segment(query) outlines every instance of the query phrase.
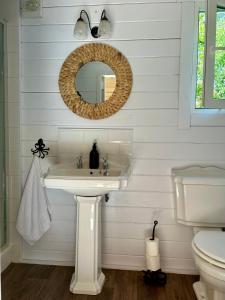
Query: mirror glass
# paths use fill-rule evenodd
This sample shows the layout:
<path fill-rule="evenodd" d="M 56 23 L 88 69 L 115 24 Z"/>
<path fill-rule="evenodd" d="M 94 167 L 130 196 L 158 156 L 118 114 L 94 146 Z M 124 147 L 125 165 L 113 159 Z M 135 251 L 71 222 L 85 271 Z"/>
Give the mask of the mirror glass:
<path fill-rule="evenodd" d="M 113 93 L 115 89 L 116 85 L 116 77 L 112 69 L 106 64 L 102 62 L 98 61 L 93 61 L 85 64 L 80 68 L 75 79 L 75 85 L 78 95 L 85 101 L 92 104 L 96 104 L 102 102 L 107 101 Z"/>

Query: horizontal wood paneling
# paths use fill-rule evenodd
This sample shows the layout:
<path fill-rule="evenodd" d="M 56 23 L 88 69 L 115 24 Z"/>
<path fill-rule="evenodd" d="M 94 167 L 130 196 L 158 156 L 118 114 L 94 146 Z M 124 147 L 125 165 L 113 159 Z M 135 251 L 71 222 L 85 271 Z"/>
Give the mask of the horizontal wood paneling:
<path fill-rule="evenodd" d="M 157 192 L 138 192 L 120 191 L 110 192 L 110 201 L 105 203 L 104 201 L 102 204 L 103 207 L 119 207 L 128 207 L 150 208 L 173 209 L 174 205 L 173 193 Z M 53 207 L 55 205 L 58 206 L 62 205 L 65 206 L 75 207 L 74 197 L 70 194 L 60 190 L 48 189 L 48 197 L 50 202 Z"/>
<path fill-rule="evenodd" d="M 182 143 L 177 144 L 175 143 L 167 143 L 165 148 L 165 144 L 161 143 L 156 143 L 152 144 L 146 143 L 138 143 L 134 145 L 134 156 L 140 158 L 163 159 L 185 160 L 183 159 L 192 160 L 202 160 L 204 152 L 204 161 L 214 160 L 212 159 L 221 161 L 225 159 L 225 144 L 192 144 L 191 148 L 187 147 L 186 143 L 182 144 Z"/>
<path fill-rule="evenodd" d="M 136 256 L 120 255 L 116 255 L 107 254 L 103 255 L 103 266 L 107 267 L 108 268 L 113 268 L 117 269 L 122 267 L 122 269 L 135 270 L 143 270 L 144 267 L 145 269 L 145 257 L 143 256 Z M 161 268 L 166 272 L 170 272 L 192 274 L 196 274 L 196 268 L 194 264 L 193 259 L 187 259 L 181 258 L 183 259 L 173 258 L 166 258 L 162 257 L 161 260 Z"/>
<path fill-rule="evenodd" d="M 190 143 L 188 144 L 197 143 L 215 143 L 219 144 L 220 143 L 225 144 L 225 139 L 224 128 L 222 127 L 207 128 L 207 130 L 203 127 L 192 128 L 189 130 L 182 130 L 175 127 L 165 127 L 162 126 L 158 127 L 134 127 L 134 142 L 146 143 L 150 142 L 163 143 Z M 29 125 L 29 128 L 23 125 L 21 128 L 22 140 L 36 140 L 40 136 L 45 137 L 45 140 L 56 141 L 57 139 L 57 125 L 49 126 L 43 126 L 40 124 L 36 125 Z M 37 95 L 36 101 L 38 106 L 38 102 L 39 97 Z M 46 94 L 44 96 L 48 103 L 48 98 Z M 40 107 L 44 109 L 44 106 Z M 28 96 L 30 94 L 25 94 Z"/>
<path fill-rule="evenodd" d="M 105 5 L 103 9 L 106 9 L 108 18 L 114 22 L 127 22 L 135 20 L 137 22 L 149 21 L 180 20 L 181 11 L 180 10 L 180 3 L 164 3 L 160 5 L 157 3 L 152 3 L 150 4 L 145 4 L 141 5 L 137 4 L 117 5 Z M 83 9 L 84 5 L 80 6 L 76 6 L 73 10 L 72 8 L 67 6 L 63 6 L 60 10 L 60 15 L 59 12 L 59 7 L 54 7 L 46 8 L 44 13 L 43 18 L 33 19 L 23 19 L 22 22 L 23 25 L 52 25 L 67 24 L 74 25 L 76 15 L 77 19 L 81 10 Z M 96 7 L 94 13 L 90 14 L 91 20 L 94 23 L 99 21 L 103 7 L 102 6 Z M 160 8 L 160 14 L 157 13 Z M 88 10 L 88 6 L 86 9 Z"/>
<path fill-rule="evenodd" d="M 129 99 L 126 103 L 122 109 L 142 109 L 163 108 L 161 109 L 170 108 L 168 109 L 174 108 L 178 108 L 178 94 L 174 92 L 163 92 L 159 93 L 155 92 L 133 92 Z M 24 109 L 49 109 L 53 110 L 58 109 L 68 109 L 61 97 L 59 93 L 22 93 L 21 106 Z"/>
<path fill-rule="evenodd" d="M 178 92 L 178 76 L 174 75 L 134 75 L 132 91 L 135 92 Z M 27 77 L 23 78 L 23 83 L 22 92 L 43 92 L 48 93 L 55 92 L 59 92 L 58 81 L 58 76 L 46 76 L 42 77 Z"/>
<path fill-rule="evenodd" d="M 113 27 L 113 38 L 110 38 L 110 40 L 127 40 L 158 39 L 170 39 L 179 38 L 180 32 L 180 21 L 147 21 L 145 22 L 135 22 L 115 23 Z M 22 27 L 22 42 L 64 42 L 73 41 L 74 39 L 71 34 L 74 29 L 74 25 L 57 25 L 53 26 L 49 25 L 41 25 L 39 26 L 26 26 Z"/>
<path fill-rule="evenodd" d="M 174 204 L 174 193 L 171 175 L 171 168 L 197 164 L 211 164 L 225 166 L 225 136 L 223 127 L 198 127 L 182 130 L 177 127 L 179 67 L 180 43 L 181 1 L 161 0 L 98 0 L 94 1 L 82 0 L 44 0 L 43 19 L 22 19 L 22 85 L 21 124 L 22 147 L 21 145 L 23 183 L 24 182 L 32 160 L 30 149 L 37 139 L 42 137 L 50 148 L 49 157 L 42 162 L 44 171 L 57 159 L 58 127 L 83 128 L 133 128 L 133 168 L 128 187 L 123 191 L 111 193 L 109 202 L 102 204 L 103 265 L 112 268 L 137 269 L 141 270 L 145 267 L 144 246 L 144 239 L 151 234 L 152 223 L 156 219 L 160 221 L 157 230 L 160 242 L 162 268 L 171 272 L 190 273 L 196 272 L 191 252 L 192 229 L 176 223 Z M 76 40 L 73 36 L 74 23 L 82 7 L 88 11 L 94 24 L 98 21 L 101 10 L 105 7 L 113 26 L 112 37 L 108 40 L 101 39 L 97 41 L 109 44 L 121 51 L 128 59 L 131 65 L 134 77 L 132 92 L 128 101 L 118 113 L 108 119 L 93 121 L 80 118 L 67 109 L 59 93 L 58 86 L 58 73 L 65 58 L 75 49 L 85 43 L 94 41 L 90 36 L 84 41 Z M 72 195 L 58 190 L 48 190 L 48 196 L 52 207 L 53 215 L 52 226 L 42 239 L 33 247 L 23 244 L 23 260 L 28 261 L 73 265 L 76 216 L 76 206 Z M 16 95 L 12 89 L 10 98 L 16 100 Z"/>
<path fill-rule="evenodd" d="M 145 240 L 125 239 L 119 239 L 105 238 L 102 242 L 103 249 L 103 253 L 113 255 L 145 256 Z M 162 257 L 191 259 L 192 257 L 191 245 L 185 242 L 171 242 L 165 241 L 160 243 L 160 250 Z M 35 250 L 40 251 L 38 250 L 45 251 L 54 251 L 56 248 L 60 253 L 65 251 L 70 252 L 75 252 L 75 240 L 69 240 L 70 236 L 67 240 L 62 240 L 59 242 L 52 240 L 49 235 L 48 239 L 43 239 L 36 243 Z M 26 248 L 31 250 L 34 249 L 30 246 L 28 244 Z"/>
<path fill-rule="evenodd" d="M 206 110 L 208 109 L 204 110 L 204 114 L 203 112 L 196 112 L 192 113 L 191 118 L 191 124 L 193 124 L 193 126 L 215 126 L 216 123 L 216 126 L 224 126 L 225 128 L 225 114 L 223 109 L 219 110 L 219 114 L 217 110 Z"/>
<path fill-rule="evenodd" d="M 174 219 L 174 210 L 172 209 L 163 209 L 163 210 L 159 208 L 150 208 L 128 207 L 130 208 L 124 207 L 106 207 L 103 211 L 103 221 L 111 222 L 126 223 L 140 223 L 144 224 L 145 223 L 149 224 L 150 220 L 152 224 L 154 219 L 158 219 L 160 224 L 169 225 L 176 224 L 176 221 Z"/>
<path fill-rule="evenodd" d="M 147 224 L 131 223 L 123 223 L 104 222 L 103 225 L 103 233 L 104 237 L 114 238 L 129 239 L 142 239 L 145 237 L 151 236 L 152 223 Z M 186 242 L 188 240 L 192 239 L 193 235 L 192 229 L 185 226 L 179 225 L 170 225 L 159 225 L 157 228 L 157 235 L 161 241 L 182 241 Z"/>
<path fill-rule="evenodd" d="M 53 126 L 49 126 L 43 125 L 37 124 L 39 125 L 31 125 L 27 126 L 25 125 L 21 125 L 21 139 L 24 140 L 36 140 L 41 136 L 43 137 L 45 141 L 55 141 L 57 140 L 58 130 L 57 132 L 58 127 L 57 125 Z"/>
<path fill-rule="evenodd" d="M 72 126 L 109 127 L 124 127 L 147 126 L 177 126 L 177 110 L 168 110 L 164 109 L 156 110 L 121 110 L 116 114 L 107 119 L 100 120 L 96 121 L 86 120 L 75 115 L 71 111 L 67 110 L 58 110 L 53 113 L 52 114 L 52 110 L 42 110 L 38 109 L 34 110 L 21 110 L 22 125 L 35 125 L 39 124 L 44 125 Z"/>
<path fill-rule="evenodd" d="M 157 159 L 159 164 L 162 163 L 162 168 L 166 169 L 166 165 L 170 166 L 172 160 L 181 160 L 184 165 L 186 159 L 186 162 L 190 161 L 202 163 L 206 161 L 216 162 L 225 160 L 225 145 L 221 143 L 217 144 L 193 144 L 193 151 L 185 152 L 187 145 L 186 143 L 135 143 L 133 149 L 134 147 L 134 156 L 135 160 L 134 167 L 136 163 L 143 164 L 146 162 L 146 159 L 152 159 L 149 161 L 151 164 L 151 160 L 154 160 L 157 164 Z M 22 153 L 25 157 L 31 155 L 30 148 L 34 144 L 35 140 L 31 141 L 24 141 L 21 146 L 22 148 Z M 51 149 L 51 156 L 57 156 L 57 142 L 47 142 Z M 202 152 L 206 149 L 204 153 L 204 161 L 202 159 Z M 170 160 L 170 162 L 165 162 L 160 160 Z"/>
<path fill-rule="evenodd" d="M 136 256 L 137 255 L 144 256 L 145 254 L 145 242 L 143 239 L 142 241 L 133 239 L 119 239 L 105 238 L 107 239 L 103 239 L 103 250 L 105 254 L 120 255 L 132 255 Z M 192 257 L 192 252 L 191 245 L 185 242 L 160 242 L 159 249 L 160 247 L 160 253 L 162 257 L 177 258 L 187 258 L 191 259 Z"/>
<path fill-rule="evenodd" d="M 22 261 L 28 263 L 35 263 L 39 262 L 43 264 L 50 264 L 69 265 L 74 266 L 74 252 L 64 251 L 65 252 L 55 251 L 47 251 L 26 249 L 26 245 L 23 249 L 23 256 Z M 145 257 L 143 256 L 116 255 L 108 254 L 103 254 L 102 259 L 103 267 L 108 268 L 122 269 L 129 270 L 143 270 L 145 267 Z M 161 268 L 166 272 L 170 272 L 192 274 L 198 273 L 194 264 L 193 259 L 185 259 L 171 258 L 167 258 L 161 257 Z"/>
<path fill-rule="evenodd" d="M 153 176 L 157 175 L 164 176 L 166 175 L 171 176 L 171 168 L 177 168 L 192 165 L 200 165 L 204 166 L 206 165 L 221 166 L 225 167 L 225 163 L 224 160 L 219 161 L 215 159 L 216 160 L 205 161 L 207 160 L 174 160 L 162 159 L 164 160 L 158 159 L 136 159 L 132 161 L 133 165 L 132 173 L 133 175 L 146 176 Z M 31 165 L 32 159 L 30 151 L 30 147 L 26 151 L 29 156 L 23 158 L 23 164 L 22 169 L 25 177 L 26 176 Z M 127 202 L 131 204 L 128 200 L 126 193 L 123 197 L 121 194 L 121 198 L 118 205 L 122 205 Z M 132 192 L 129 196 L 132 200 L 134 196 L 134 199 L 134 203 L 136 203 L 136 200 L 142 198 L 142 195 L 137 196 Z M 42 168 L 47 171 L 49 164 L 55 161 L 56 157 L 50 157 L 47 159 L 51 162 L 47 163 L 45 168 Z M 149 198 L 151 198 L 150 205 L 154 205 L 154 200 L 155 200 L 153 196 L 149 195 Z M 159 207 L 161 206 L 160 202 L 158 203 L 160 195 L 158 195 L 156 203 Z M 166 194 L 165 197 L 170 198 L 170 195 Z M 142 205 L 139 201 L 137 205 Z M 125 200 L 121 202 L 124 197 Z M 73 158 L 75 160 L 75 154 Z M 163 199 L 163 193 L 162 196 Z"/>
<path fill-rule="evenodd" d="M 132 57 L 128 59 L 131 66 L 133 74 L 136 75 L 153 75 L 160 74 L 164 75 L 167 74 L 171 75 L 175 75 L 179 73 L 179 57 L 162 57 L 164 58 L 154 57 L 156 58 L 148 57 L 143 58 L 137 57 Z M 58 76 L 59 72 L 64 60 L 55 59 L 51 59 L 33 60 L 28 59 L 23 61 L 23 76 L 33 76 L 37 77 L 40 76 Z"/>
<path fill-rule="evenodd" d="M 134 142 L 141 142 L 145 143 L 150 142 L 157 142 L 188 143 L 200 143 L 198 144 L 205 143 L 203 144 L 210 143 L 215 143 L 219 144 L 220 143 L 224 144 L 225 140 L 224 127 L 206 127 L 208 128 L 202 127 L 193 127 L 188 130 L 183 130 L 178 128 L 164 127 L 151 127 L 146 130 L 143 128 L 134 128 Z"/>
<path fill-rule="evenodd" d="M 217 160 L 213 156 L 212 160 L 207 161 L 205 160 L 193 160 L 188 160 L 162 159 L 164 160 L 158 159 L 135 159 L 134 161 L 133 174 L 136 175 L 171 175 L 171 172 L 172 168 L 179 168 L 192 165 L 199 165 L 203 166 L 208 165 L 221 166 L 225 166 L 225 161 L 223 160 Z"/>
<path fill-rule="evenodd" d="M 151 236 L 152 223 L 144 223 L 146 224 L 138 223 L 123 223 L 107 222 L 103 222 L 102 229 L 102 233 L 104 238 L 124 239 L 129 239 L 142 240 L 146 237 Z M 161 241 L 174 241 L 185 242 L 193 237 L 193 233 L 191 228 L 185 226 L 174 224 L 176 225 L 170 225 L 159 225 L 157 228 L 157 234 Z M 63 241 L 74 240 L 75 230 L 75 222 L 71 221 L 54 220 L 51 227 L 49 231 L 45 234 L 44 239 L 47 240 Z"/>
<path fill-rule="evenodd" d="M 126 41 L 106 41 L 104 42 L 116 48 L 123 53 L 126 54 L 126 57 L 151 57 L 178 56 L 180 52 L 180 41 L 175 39 L 169 39 L 165 40 L 139 40 L 138 43 L 134 40 Z M 70 42 L 56 43 L 58 42 L 53 43 L 48 41 L 44 43 L 33 42 L 23 43 L 22 51 L 22 55 L 23 59 L 59 59 L 64 60 L 73 50 L 87 42 L 78 41 L 74 39 L 74 40 Z"/>
<path fill-rule="evenodd" d="M 89 5 L 93 5 L 112 4 L 120 4 L 124 5 L 132 3 L 136 4 L 137 3 L 141 3 L 139 4 L 146 3 L 153 3 L 155 2 L 160 3 L 171 2 L 169 3 L 176 2 L 178 1 L 174 0 L 121 0 L 95 0 L 94 4 L 92 0 L 82 0 L 77 1 L 73 0 L 64 0 L 63 4 L 61 1 L 62 0 L 44 0 L 43 2 L 43 6 L 46 7 L 56 7 L 54 6 L 60 7 L 71 6 L 73 7 L 77 5 L 84 5 L 82 6 Z"/>
<path fill-rule="evenodd" d="M 159 208 L 161 209 L 174 208 L 174 200 L 173 193 L 169 193 L 161 191 L 159 192 L 130 192 L 125 191 L 121 192 L 114 192 L 110 193 L 110 201 L 104 204 L 107 206 L 111 207 L 142 207 Z"/>
<path fill-rule="evenodd" d="M 165 192 L 171 192 L 174 190 L 173 189 L 170 176 L 142 176 L 134 175 L 129 179 L 129 184 L 126 190 L 133 191 L 141 191 L 139 192 L 146 191 Z"/>

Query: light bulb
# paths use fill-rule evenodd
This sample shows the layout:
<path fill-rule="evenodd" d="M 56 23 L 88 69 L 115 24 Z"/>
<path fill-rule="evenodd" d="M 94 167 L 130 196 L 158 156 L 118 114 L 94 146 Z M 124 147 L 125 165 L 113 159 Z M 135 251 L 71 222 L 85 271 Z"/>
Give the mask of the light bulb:
<path fill-rule="evenodd" d="M 81 18 L 79 18 L 76 23 L 75 25 L 74 32 L 74 36 L 79 39 L 83 39 L 87 37 L 87 25 L 83 19 Z"/>
<path fill-rule="evenodd" d="M 109 21 L 106 17 L 105 17 L 101 19 L 98 30 L 98 35 L 101 37 L 105 38 L 109 38 L 111 33 L 111 25 Z"/>

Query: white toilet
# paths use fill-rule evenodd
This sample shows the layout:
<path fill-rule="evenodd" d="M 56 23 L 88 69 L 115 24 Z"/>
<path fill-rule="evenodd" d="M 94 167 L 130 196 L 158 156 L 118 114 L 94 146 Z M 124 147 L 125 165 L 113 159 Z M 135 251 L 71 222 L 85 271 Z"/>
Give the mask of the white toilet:
<path fill-rule="evenodd" d="M 225 228 L 225 169 L 214 167 L 191 166 L 181 169 L 173 169 L 172 173 L 174 180 L 176 192 L 176 208 L 177 222 L 193 227 L 195 235 L 192 244 L 195 262 L 199 270 L 201 280 L 193 285 L 198 300 L 225 300 L 225 231 L 222 230 Z"/>

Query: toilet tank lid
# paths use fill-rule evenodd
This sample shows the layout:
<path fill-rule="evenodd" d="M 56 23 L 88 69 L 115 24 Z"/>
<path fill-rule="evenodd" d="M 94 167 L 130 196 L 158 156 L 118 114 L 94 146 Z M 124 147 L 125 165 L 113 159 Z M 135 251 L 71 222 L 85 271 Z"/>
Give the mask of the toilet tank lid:
<path fill-rule="evenodd" d="M 225 169 L 220 167 L 212 166 L 190 166 L 188 167 L 182 168 L 172 169 L 172 174 L 174 177 L 175 182 L 178 182 L 188 184 L 219 185 L 225 185 Z"/>
<path fill-rule="evenodd" d="M 198 249 L 208 256 L 218 261 L 225 263 L 225 232 L 219 231 L 206 231 L 202 230 L 204 231 L 199 231 L 195 236 L 193 240 L 193 242 Z"/>

